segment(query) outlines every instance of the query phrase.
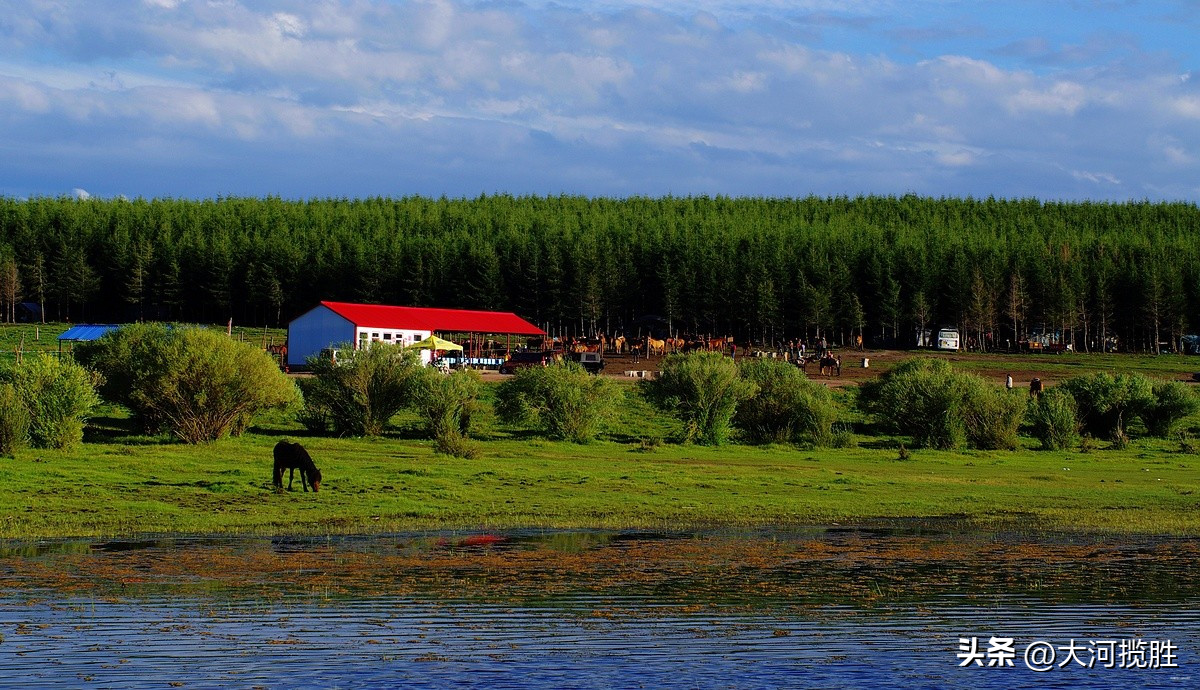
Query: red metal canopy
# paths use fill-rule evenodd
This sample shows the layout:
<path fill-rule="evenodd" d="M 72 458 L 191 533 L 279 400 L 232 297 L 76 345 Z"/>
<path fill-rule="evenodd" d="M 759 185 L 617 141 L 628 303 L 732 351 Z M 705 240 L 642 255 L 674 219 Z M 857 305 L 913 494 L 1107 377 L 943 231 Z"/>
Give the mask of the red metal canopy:
<path fill-rule="evenodd" d="M 424 330 L 437 332 L 530 335 L 544 336 L 545 332 L 511 312 L 500 312 L 362 304 L 322 301 L 321 304 L 359 327 Z"/>

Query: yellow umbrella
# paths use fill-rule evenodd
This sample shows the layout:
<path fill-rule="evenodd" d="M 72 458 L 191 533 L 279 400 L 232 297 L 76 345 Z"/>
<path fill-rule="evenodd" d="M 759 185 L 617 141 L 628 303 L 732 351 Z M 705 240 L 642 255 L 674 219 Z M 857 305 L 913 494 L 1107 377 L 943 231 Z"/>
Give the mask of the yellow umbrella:
<path fill-rule="evenodd" d="M 439 351 L 463 351 L 462 346 L 447 340 L 431 335 L 430 337 L 414 343 L 408 346 L 409 349 L 425 349 Z"/>

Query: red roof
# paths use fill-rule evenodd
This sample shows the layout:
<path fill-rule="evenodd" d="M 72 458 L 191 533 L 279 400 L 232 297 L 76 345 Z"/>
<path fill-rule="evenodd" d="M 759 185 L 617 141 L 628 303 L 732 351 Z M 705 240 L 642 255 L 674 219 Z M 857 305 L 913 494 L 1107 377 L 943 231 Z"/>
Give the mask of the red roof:
<path fill-rule="evenodd" d="M 442 332 L 530 335 L 545 335 L 545 332 L 511 312 L 500 312 L 375 305 L 322 301 L 321 304 L 358 326 L 400 329 L 404 328 Z"/>

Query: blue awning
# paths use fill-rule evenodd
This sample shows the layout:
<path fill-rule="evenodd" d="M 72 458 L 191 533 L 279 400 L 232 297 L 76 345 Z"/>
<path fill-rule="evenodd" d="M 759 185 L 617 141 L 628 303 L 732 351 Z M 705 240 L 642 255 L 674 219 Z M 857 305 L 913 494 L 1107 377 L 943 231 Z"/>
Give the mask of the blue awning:
<path fill-rule="evenodd" d="M 57 337 L 57 341 L 90 341 L 95 340 L 101 337 L 105 334 L 120 327 L 119 325 L 103 324 L 86 324 L 72 327 Z"/>

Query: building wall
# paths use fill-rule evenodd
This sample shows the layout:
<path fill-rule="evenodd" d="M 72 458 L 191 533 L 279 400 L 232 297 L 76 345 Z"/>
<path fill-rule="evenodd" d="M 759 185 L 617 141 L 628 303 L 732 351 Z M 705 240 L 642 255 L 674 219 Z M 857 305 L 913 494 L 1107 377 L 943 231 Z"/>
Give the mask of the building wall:
<path fill-rule="evenodd" d="M 400 344 L 406 346 L 429 337 L 433 333 L 429 331 L 409 328 L 382 328 L 359 325 L 356 330 L 356 347 L 364 347 L 368 342 L 378 341 L 390 344 Z"/>
<path fill-rule="evenodd" d="M 406 346 L 429 337 L 433 332 L 413 329 L 373 328 L 360 326 L 357 330 L 357 347 L 364 347 L 367 343 L 375 341 Z M 422 363 L 427 365 L 431 362 L 432 354 L 429 350 L 420 350 L 419 355 Z"/>
<path fill-rule="evenodd" d="M 288 366 L 304 365 L 307 358 L 318 354 L 322 349 L 340 344 L 354 344 L 356 340 L 356 332 L 353 324 L 326 307 L 319 305 L 290 322 L 288 330 Z"/>

